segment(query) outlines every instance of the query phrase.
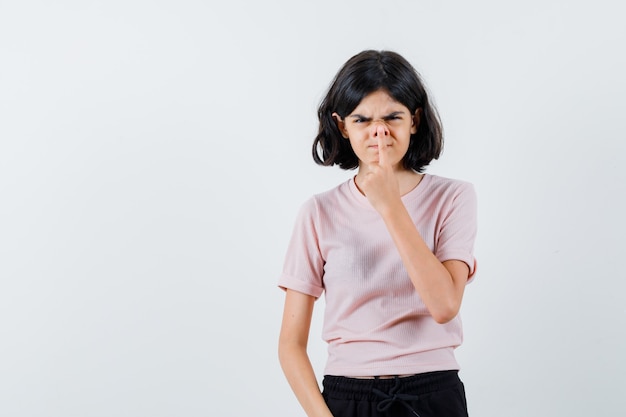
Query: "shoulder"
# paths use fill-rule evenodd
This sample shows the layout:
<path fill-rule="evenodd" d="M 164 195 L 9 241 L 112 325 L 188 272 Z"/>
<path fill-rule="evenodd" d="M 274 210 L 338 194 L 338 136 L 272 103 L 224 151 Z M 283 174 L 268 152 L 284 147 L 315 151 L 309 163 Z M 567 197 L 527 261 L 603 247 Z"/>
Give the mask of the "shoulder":
<path fill-rule="evenodd" d="M 349 185 L 349 180 L 342 183 L 327 190 L 314 194 L 303 202 L 300 209 L 301 215 L 307 215 L 310 217 L 317 217 L 324 212 L 331 211 L 336 209 L 342 206 L 341 200 L 346 199 L 350 192 Z"/>
<path fill-rule="evenodd" d="M 437 195 L 441 198 L 456 198 L 460 196 L 470 199 L 476 199 L 476 193 L 474 185 L 470 182 L 464 180 L 444 177 L 436 175 L 426 174 L 428 175 L 426 185 L 428 193 L 432 195 Z"/>
<path fill-rule="evenodd" d="M 428 185 L 434 189 L 445 190 L 450 190 L 475 189 L 472 183 L 464 180 L 452 178 L 445 177 L 437 175 L 427 174 L 429 178 Z"/>
<path fill-rule="evenodd" d="M 327 190 L 312 195 L 304 204 L 315 205 L 319 207 L 332 207 L 342 205 L 342 201 L 349 198 L 351 194 L 350 183 L 353 180 L 347 180 Z"/>

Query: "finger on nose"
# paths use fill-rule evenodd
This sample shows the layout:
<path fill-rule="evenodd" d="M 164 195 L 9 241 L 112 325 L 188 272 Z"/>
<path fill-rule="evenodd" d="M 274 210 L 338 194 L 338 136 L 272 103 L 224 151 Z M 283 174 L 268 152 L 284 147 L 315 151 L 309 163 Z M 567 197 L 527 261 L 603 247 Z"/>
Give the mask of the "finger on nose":
<path fill-rule="evenodd" d="M 378 124 L 380 125 L 377 125 L 374 133 L 375 136 L 386 136 L 388 133 L 387 129 L 382 125 Z"/>

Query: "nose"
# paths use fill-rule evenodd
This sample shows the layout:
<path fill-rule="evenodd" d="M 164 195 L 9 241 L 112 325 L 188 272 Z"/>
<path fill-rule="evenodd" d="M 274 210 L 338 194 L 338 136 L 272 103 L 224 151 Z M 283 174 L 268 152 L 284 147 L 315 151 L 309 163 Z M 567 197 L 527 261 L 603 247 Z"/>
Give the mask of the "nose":
<path fill-rule="evenodd" d="M 385 137 L 389 135 L 389 131 L 386 125 L 382 122 L 376 122 L 372 124 L 371 131 L 372 136 L 376 138 L 380 136 L 384 138 Z"/>

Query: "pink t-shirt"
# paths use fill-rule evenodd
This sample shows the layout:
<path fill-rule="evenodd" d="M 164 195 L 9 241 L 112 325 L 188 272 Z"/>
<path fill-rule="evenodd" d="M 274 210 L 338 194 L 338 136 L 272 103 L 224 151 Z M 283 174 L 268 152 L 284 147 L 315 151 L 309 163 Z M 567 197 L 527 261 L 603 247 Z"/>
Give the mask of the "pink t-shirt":
<path fill-rule="evenodd" d="M 322 337 L 328 344 L 328 359 L 323 374 L 349 376 L 403 375 L 441 370 L 459 369 L 453 350 L 462 343 L 462 324 L 459 316 L 445 324 L 438 324 L 431 316 L 409 278 L 397 250 L 381 217 L 351 179 L 330 190 L 312 197 L 302 205 L 297 218 L 278 285 L 317 297 L 325 293 L 326 304 Z M 471 278 L 476 270 L 473 252 L 476 229 L 476 195 L 471 183 L 425 174 L 419 185 L 401 198 L 421 236 L 440 261 L 456 259 L 468 263 Z"/>

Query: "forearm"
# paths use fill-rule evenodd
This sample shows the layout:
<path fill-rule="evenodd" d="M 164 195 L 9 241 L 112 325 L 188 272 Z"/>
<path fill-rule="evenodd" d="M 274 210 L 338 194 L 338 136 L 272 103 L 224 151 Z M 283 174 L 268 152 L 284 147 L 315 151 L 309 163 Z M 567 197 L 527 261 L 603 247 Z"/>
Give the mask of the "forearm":
<path fill-rule="evenodd" d="M 317 380 L 305 347 L 285 343 L 279 345 L 279 357 L 280 363 L 287 380 L 298 400 L 308 417 L 333 417 L 322 396 L 318 385 Z"/>
<path fill-rule="evenodd" d="M 433 253 L 421 237 L 414 223 L 402 202 L 398 200 L 396 204 L 389 205 L 386 210 L 381 211 L 381 215 L 396 246 L 404 265 L 413 284 L 432 316 L 437 322 L 444 323 L 452 319 L 457 315 L 460 308 L 464 287 L 455 282 L 450 272 L 444 265 Z"/>

